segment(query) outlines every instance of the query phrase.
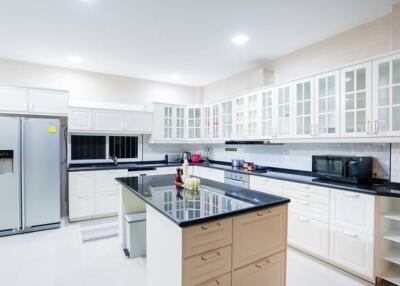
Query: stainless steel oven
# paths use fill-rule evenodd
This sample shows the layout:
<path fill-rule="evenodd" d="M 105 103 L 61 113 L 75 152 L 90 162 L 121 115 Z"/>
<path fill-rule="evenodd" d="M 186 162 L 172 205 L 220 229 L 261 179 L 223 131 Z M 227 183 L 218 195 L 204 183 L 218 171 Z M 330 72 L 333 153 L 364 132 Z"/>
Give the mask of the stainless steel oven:
<path fill-rule="evenodd" d="M 225 171 L 224 182 L 228 184 L 236 186 L 245 188 L 249 188 L 249 175 L 235 172 L 227 171 Z"/>

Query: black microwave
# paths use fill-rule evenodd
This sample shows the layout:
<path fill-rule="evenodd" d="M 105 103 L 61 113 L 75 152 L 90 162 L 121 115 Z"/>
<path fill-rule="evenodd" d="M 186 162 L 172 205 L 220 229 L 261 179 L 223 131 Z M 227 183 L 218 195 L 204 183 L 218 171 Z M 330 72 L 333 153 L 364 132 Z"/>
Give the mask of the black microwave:
<path fill-rule="evenodd" d="M 312 156 L 312 171 L 314 176 L 321 179 L 327 179 L 336 181 L 343 182 L 358 184 L 365 184 L 369 181 L 372 176 L 372 165 L 373 159 L 372 157 L 354 156 L 339 156 L 319 155 L 317 156 Z"/>

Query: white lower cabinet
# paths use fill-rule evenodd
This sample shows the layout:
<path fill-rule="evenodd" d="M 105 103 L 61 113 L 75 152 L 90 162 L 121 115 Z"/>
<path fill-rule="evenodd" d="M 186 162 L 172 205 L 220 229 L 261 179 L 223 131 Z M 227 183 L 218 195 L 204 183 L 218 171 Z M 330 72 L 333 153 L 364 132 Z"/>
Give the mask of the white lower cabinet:
<path fill-rule="evenodd" d="M 103 170 L 101 171 L 93 171 L 69 172 L 69 217 L 70 221 L 75 221 L 89 219 L 97 217 L 103 217 L 115 215 L 118 213 L 118 195 L 121 189 L 121 185 L 114 179 L 118 177 L 127 177 L 127 170 Z"/>
<path fill-rule="evenodd" d="M 288 229 L 288 241 L 291 246 L 298 248 L 307 252 L 311 254 L 325 259 L 329 259 L 329 224 L 325 222 L 318 221 L 304 216 L 289 212 Z"/>
<path fill-rule="evenodd" d="M 257 176 L 250 176 L 250 189 L 265 193 L 277 195 L 282 195 L 283 193 L 282 187 L 284 183 L 280 180 L 273 179 L 265 177 Z"/>
<path fill-rule="evenodd" d="M 94 213 L 94 195 L 93 193 L 89 193 L 71 194 L 70 192 L 69 201 L 69 217 L 70 221 L 80 220 L 84 219 L 88 219 L 92 217 Z"/>
<path fill-rule="evenodd" d="M 374 257 L 374 242 L 372 237 L 350 230 L 338 227 L 331 227 L 330 258 L 334 263 L 351 271 L 362 275 L 370 280 L 373 280 L 374 273 L 373 269 Z"/>
<path fill-rule="evenodd" d="M 197 177 L 203 178 L 219 182 L 224 182 L 224 171 L 221 170 L 204 167 L 198 166 L 194 166 L 193 171 L 193 175 Z"/>

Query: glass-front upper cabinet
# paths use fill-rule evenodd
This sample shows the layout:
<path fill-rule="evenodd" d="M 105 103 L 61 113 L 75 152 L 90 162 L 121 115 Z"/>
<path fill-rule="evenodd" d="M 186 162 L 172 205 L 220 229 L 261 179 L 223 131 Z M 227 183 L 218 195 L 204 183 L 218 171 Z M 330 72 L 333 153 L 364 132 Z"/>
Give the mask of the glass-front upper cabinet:
<path fill-rule="evenodd" d="M 294 136 L 304 138 L 310 137 L 315 135 L 314 129 L 314 78 L 294 82 L 294 94 L 293 98 L 294 106 L 294 120 L 293 124 L 294 130 Z"/>
<path fill-rule="evenodd" d="M 222 138 L 227 139 L 231 138 L 232 136 L 232 129 L 233 119 L 232 121 L 233 114 L 232 101 L 229 101 L 221 103 L 222 114 L 221 115 L 222 120 L 221 125 L 221 133 Z"/>
<path fill-rule="evenodd" d="M 259 125 L 259 105 L 258 98 L 259 100 L 258 94 L 252 94 L 247 96 L 247 136 L 250 138 L 257 138 L 259 135 L 258 129 Z"/>
<path fill-rule="evenodd" d="M 261 94 L 261 137 L 264 138 L 271 138 L 275 136 L 276 136 L 276 127 L 275 129 L 273 118 L 274 120 L 274 92 L 273 88 L 265 91 L 264 90 Z"/>
<path fill-rule="evenodd" d="M 211 106 L 204 106 L 203 109 L 203 138 L 206 139 L 211 139 L 212 137 L 212 127 L 211 110 Z"/>
<path fill-rule="evenodd" d="M 220 137 L 220 105 L 218 104 L 214 104 L 213 103 L 211 112 L 212 111 L 211 115 L 212 121 L 212 138 L 215 139 L 219 139 Z"/>
<path fill-rule="evenodd" d="M 341 135 L 344 137 L 357 137 L 372 136 L 372 126 L 371 122 L 372 118 L 371 101 L 371 63 L 366 63 L 364 64 L 358 65 L 341 70 L 341 84 L 342 88 L 341 99 L 341 117 L 342 121 L 341 126 Z"/>
<path fill-rule="evenodd" d="M 187 123 L 188 129 L 187 128 L 188 135 L 188 139 L 201 139 L 201 132 L 202 128 L 201 123 L 202 119 L 201 116 L 202 107 L 200 106 L 190 106 L 188 107 L 187 108 L 187 115 L 188 125 Z"/>
<path fill-rule="evenodd" d="M 173 139 L 173 107 L 171 106 L 164 106 L 163 110 L 164 120 L 163 131 L 164 129 L 164 139 Z"/>
<path fill-rule="evenodd" d="M 374 61 L 373 69 L 374 73 L 373 78 L 373 86 L 374 90 L 373 97 L 373 134 L 379 136 L 396 136 L 400 135 L 400 54 Z"/>
<path fill-rule="evenodd" d="M 315 79 L 315 124 L 316 122 L 315 131 L 315 136 L 324 137 L 335 137 L 339 136 L 340 127 L 339 126 L 340 111 L 339 80 L 339 71 L 319 75 Z"/>
<path fill-rule="evenodd" d="M 235 124 L 234 131 L 234 137 L 239 139 L 244 138 L 247 136 L 245 125 L 246 123 L 246 106 L 245 97 L 238 97 L 234 99 L 234 120 Z"/>
<path fill-rule="evenodd" d="M 277 102 L 275 106 L 276 110 L 276 115 L 277 131 L 276 133 L 277 137 L 286 138 L 291 137 L 291 129 L 292 131 L 291 122 L 292 117 L 291 104 L 292 101 L 291 96 L 291 84 L 276 87 L 275 91 L 276 97 Z"/>
<path fill-rule="evenodd" d="M 176 139 L 179 140 L 184 140 L 185 138 L 185 108 L 183 107 L 176 107 Z"/>

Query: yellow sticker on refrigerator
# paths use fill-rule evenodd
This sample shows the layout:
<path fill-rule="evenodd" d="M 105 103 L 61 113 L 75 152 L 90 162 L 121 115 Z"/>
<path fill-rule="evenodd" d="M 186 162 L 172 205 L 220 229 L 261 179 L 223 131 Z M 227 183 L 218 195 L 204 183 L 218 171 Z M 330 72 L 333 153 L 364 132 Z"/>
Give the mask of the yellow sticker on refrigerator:
<path fill-rule="evenodd" d="M 57 127 L 55 126 L 49 126 L 48 129 L 48 133 L 57 133 Z"/>

